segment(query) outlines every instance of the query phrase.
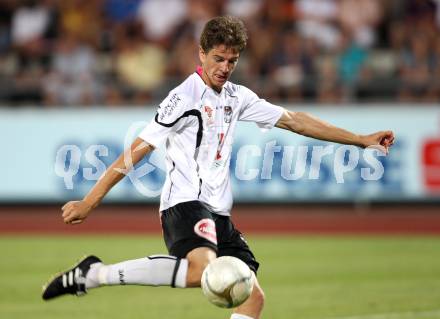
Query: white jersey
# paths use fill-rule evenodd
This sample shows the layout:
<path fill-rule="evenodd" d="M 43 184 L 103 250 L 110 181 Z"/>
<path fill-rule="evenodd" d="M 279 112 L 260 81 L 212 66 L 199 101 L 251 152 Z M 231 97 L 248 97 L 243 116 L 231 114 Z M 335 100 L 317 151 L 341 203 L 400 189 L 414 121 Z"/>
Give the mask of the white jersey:
<path fill-rule="evenodd" d="M 283 108 L 269 103 L 262 99 L 246 87 L 226 82 L 220 93 L 207 86 L 197 72 L 187 78 L 184 82 L 170 92 L 166 99 L 160 104 L 155 117 L 151 122 L 138 136 L 156 148 L 165 141 L 166 149 L 166 179 L 161 196 L 160 212 L 179 203 L 195 200 L 199 200 L 210 208 L 214 212 L 221 215 L 230 215 L 233 200 L 231 190 L 229 169 L 234 131 L 238 120 L 256 122 L 259 127 L 266 129 L 272 128 L 277 122 L 283 113 Z"/>

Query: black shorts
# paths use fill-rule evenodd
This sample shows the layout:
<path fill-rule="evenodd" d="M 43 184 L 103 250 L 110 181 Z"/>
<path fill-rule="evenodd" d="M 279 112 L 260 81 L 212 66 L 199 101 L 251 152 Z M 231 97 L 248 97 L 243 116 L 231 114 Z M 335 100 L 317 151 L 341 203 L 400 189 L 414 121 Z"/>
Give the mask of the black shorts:
<path fill-rule="evenodd" d="M 192 201 L 180 203 L 161 212 L 161 221 L 165 243 L 170 254 L 179 258 L 185 258 L 188 253 L 194 249 L 200 247 L 208 247 L 216 251 L 218 256 L 232 256 L 240 259 L 244 262 L 256 273 L 258 269 L 259 265 L 240 231 L 235 228 L 229 216 L 223 216 L 213 213 L 199 201 Z"/>

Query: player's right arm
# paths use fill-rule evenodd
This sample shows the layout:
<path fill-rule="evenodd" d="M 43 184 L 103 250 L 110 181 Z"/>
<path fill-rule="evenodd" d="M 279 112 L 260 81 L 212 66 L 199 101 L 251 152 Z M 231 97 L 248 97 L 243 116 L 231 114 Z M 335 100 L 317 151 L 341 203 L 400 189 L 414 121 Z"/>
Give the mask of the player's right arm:
<path fill-rule="evenodd" d="M 185 95 L 176 93 L 172 91 L 170 93 L 158 107 L 156 116 L 144 129 L 130 147 L 107 169 L 87 195 L 80 201 L 73 201 L 69 202 L 62 207 L 62 215 L 63 219 L 66 224 L 75 224 L 82 223 L 93 209 L 98 206 L 110 189 L 122 179 L 131 168 L 156 147 L 160 146 L 167 138 L 170 134 L 182 128 L 185 124 L 187 117 L 183 116 L 188 106 L 192 105 L 190 98 Z"/>
<path fill-rule="evenodd" d="M 154 149 L 154 147 L 142 139 L 138 137 L 132 144 L 130 148 L 120 155 L 118 159 L 107 169 L 87 195 L 80 201 L 71 201 L 65 204 L 62 208 L 62 218 L 66 224 L 78 224 L 83 222 L 94 208 L 98 206 L 110 189 L 120 181 L 133 166 Z M 132 159 L 130 161 L 126 159 Z"/>

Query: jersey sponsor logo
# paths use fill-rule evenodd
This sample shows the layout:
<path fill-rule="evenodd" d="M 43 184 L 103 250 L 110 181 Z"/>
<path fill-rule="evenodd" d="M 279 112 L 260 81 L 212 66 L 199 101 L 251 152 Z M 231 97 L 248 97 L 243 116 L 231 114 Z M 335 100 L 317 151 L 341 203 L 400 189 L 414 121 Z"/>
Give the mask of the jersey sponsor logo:
<path fill-rule="evenodd" d="M 215 244 L 217 244 L 217 238 L 215 222 L 209 218 L 205 218 L 197 222 L 194 228 L 195 233 L 199 236 L 206 239 L 211 242 Z"/>
<path fill-rule="evenodd" d="M 230 106 L 224 106 L 224 122 L 228 124 L 231 123 L 232 116 L 233 110 L 232 112 L 232 107 Z"/>
<path fill-rule="evenodd" d="M 170 116 L 174 111 L 178 105 L 181 100 L 177 94 L 173 94 L 167 102 L 165 106 L 160 106 L 159 108 L 163 111 L 160 113 L 159 120 L 162 121 L 166 116 Z"/>
<path fill-rule="evenodd" d="M 213 110 L 210 106 L 205 106 L 204 105 L 203 110 L 207 117 L 209 125 L 210 123 L 211 125 L 214 121 Z"/>

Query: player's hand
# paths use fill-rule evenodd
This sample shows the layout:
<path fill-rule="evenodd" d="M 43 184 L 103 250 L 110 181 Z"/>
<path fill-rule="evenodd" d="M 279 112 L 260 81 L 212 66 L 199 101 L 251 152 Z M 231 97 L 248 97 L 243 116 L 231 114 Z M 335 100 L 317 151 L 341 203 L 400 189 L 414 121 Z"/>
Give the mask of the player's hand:
<path fill-rule="evenodd" d="M 74 224 L 79 224 L 83 222 L 85 220 L 92 209 L 92 208 L 89 204 L 84 201 L 71 201 L 67 203 L 62 207 L 62 216 L 64 223 L 73 225 Z"/>
<path fill-rule="evenodd" d="M 362 143 L 365 148 L 370 147 L 375 148 L 381 151 L 385 154 L 388 155 L 389 151 L 389 149 L 394 143 L 394 133 L 391 131 L 381 131 L 368 135 L 362 136 L 363 142 L 364 143 Z"/>

